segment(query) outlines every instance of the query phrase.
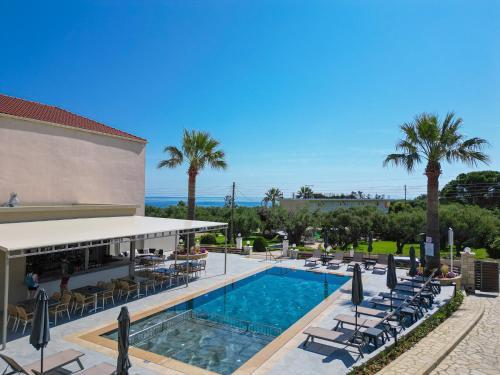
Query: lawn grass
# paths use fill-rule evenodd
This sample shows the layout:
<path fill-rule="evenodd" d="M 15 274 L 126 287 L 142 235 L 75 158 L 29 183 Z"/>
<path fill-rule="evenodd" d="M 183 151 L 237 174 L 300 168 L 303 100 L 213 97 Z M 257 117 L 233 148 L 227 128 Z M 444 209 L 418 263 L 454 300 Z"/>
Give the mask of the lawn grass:
<path fill-rule="evenodd" d="M 397 249 L 395 241 L 373 241 L 373 247 L 372 254 L 395 254 Z M 403 248 L 403 252 L 400 256 L 409 256 L 409 250 L 412 245 L 415 249 L 417 258 L 419 257 L 420 246 L 417 242 L 412 244 L 406 244 Z M 475 254 L 475 259 L 488 259 L 488 254 L 486 249 L 482 248 L 472 249 Z M 368 252 L 368 244 L 364 241 L 360 241 L 357 248 L 355 250 L 357 251 Z M 449 257 L 450 253 L 448 249 L 441 249 L 441 257 Z M 304 251 L 313 251 L 313 249 L 308 247 L 298 246 L 299 250 Z"/>
<path fill-rule="evenodd" d="M 222 246 L 225 244 L 225 235 L 221 233 L 216 233 L 215 235 L 216 237 L 217 245 Z M 246 246 L 247 241 L 250 241 L 250 245 L 254 246 L 253 245 L 254 240 L 260 236 L 254 235 L 250 235 L 252 236 L 247 236 L 243 237 L 243 245 Z M 279 237 L 279 236 L 274 237 L 274 238 L 267 240 L 268 245 L 280 243 L 281 241 Z M 235 243 L 228 243 L 228 245 L 235 245 Z"/>

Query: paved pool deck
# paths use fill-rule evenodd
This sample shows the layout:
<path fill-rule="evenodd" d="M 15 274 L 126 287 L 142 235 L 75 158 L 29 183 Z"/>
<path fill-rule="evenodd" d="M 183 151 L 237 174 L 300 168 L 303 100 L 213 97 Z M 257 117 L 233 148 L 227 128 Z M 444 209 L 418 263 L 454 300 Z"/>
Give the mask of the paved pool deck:
<path fill-rule="evenodd" d="M 309 345 L 306 351 L 301 347 L 305 338 L 301 331 L 293 335 L 281 348 L 274 350 L 269 359 L 252 373 L 259 374 L 345 374 L 349 367 L 363 362 L 354 351 L 344 349 L 333 344 L 326 345 L 318 343 Z M 305 269 L 303 260 L 284 260 L 278 263 L 236 255 L 228 255 L 227 275 L 223 274 L 224 255 L 211 253 L 208 258 L 206 275 L 202 274 L 199 279 L 190 283 L 189 287 L 180 286 L 136 300 L 131 301 L 126 304 L 132 315 L 178 300 L 188 295 L 207 289 L 214 288 L 229 281 L 264 269 L 270 266 L 278 266 Z M 86 353 L 81 362 L 86 368 L 101 362 L 116 363 L 116 352 L 75 338 L 84 333 L 115 322 L 121 306 L 116 306 L 51 328 L 51 341 L 44 352 L 48 355 L 70 348 Z M 339 290 L 338 297 L 307 325 L 327 328 L 331 329 L 334 325 L 333 317 L 338 313 L 347 312 L 352 313 L 350 299 L 350 283 Z M 3 354 L 14 357 L 20 364 L 27 364 L 38 359 L 39 355 L 29 343 L 29 337 L 25 336 L 9 342 Z M 381 291 L 386 291 L 385 282 L 385 274 L 374 274 L 370 271 L 365 271 L 363 277 L 365 300 L 377 295 Z M 129 370 L 130 374 L 171 374 L 190 373 L 166 369 L 136 358 L 132 358 L 133 367 Z M 446 287 L 437 300 L 438 306 L 452 295 L 452 287 Z M 67 370 L 76 371 L 78 366 L 67 366 Z M 324 272 L 326 267 L 318 267 L 315 272 Z M 365 361 L 379 351 L 365 355 Z M 338 272 L 343 273 L 347 266 L 343 265 Z M 404 274 L 406 270 L 398 270 L 398 274 Z"/>

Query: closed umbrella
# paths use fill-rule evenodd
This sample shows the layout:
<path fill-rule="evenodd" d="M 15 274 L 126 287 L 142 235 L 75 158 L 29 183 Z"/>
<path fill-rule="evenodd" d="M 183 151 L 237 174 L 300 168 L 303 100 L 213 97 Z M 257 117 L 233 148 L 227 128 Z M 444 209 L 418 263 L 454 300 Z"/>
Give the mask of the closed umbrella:
<path fill-rule="evenodd" d="M 352 287 L 352 295 L 351 300 L 355 307 L 355 328 L 357 331 L 357 320 L 358 316 L 357 309 L 358 305 L 363 301 L 363 289 L 361 271 L 360 265 L 356 263 L 353 270 Z"/>
<path fill-rule="evenodd" d="M 130 318 L 128 310 L 126 306 L 123 306 L 118 317 L 118 354 L 116 375 L 128 375 L 128 370 L 131 366 L 131 364 L 128 356 L 129 342 Z"/>
<path fill-rule="evenodd" d="M 32 325 L 32 329 L 30 337 L 30 344 L 37 350 L 41 350 L 40 373 L 43 375 L 44 371 L 43 370 L 44 349 L 50 340 L 49 318 L 48 305 L 48 296 L 44 289 L 40 289 L 36 296 L 36 302 Z"/>
<path fill-rule="evenodd" d="M 397 284 L 396 267 L 395 260 L 393 254 L 389 254 L 388 259 L 387 277 L 386 281 L 386 285 L 390 290 L 391 310 L 392 312 L 392 302 L 393 304 L 392 297 L 393 289 L 395 288 Z"/>
<path fill-rule="evenodd" d="M 418 271 L 417 270 L 416 259 L 415 250 L 413 246 L 411 246 L 409 251 L 410 261 L 410 265 L 409 276 L 413 277 L 416 276 Z"/>
<path fill-rule="evenodd" d="M 425 265 L 425 245 L 423 241 L 421 242 L 420 243 L 420 266 L 424 267 Z"/>
<path fill-rule="evenodd" d="M 371 253 L 373 249 L 373 233 L 374 232 L 370 231 L 368 237 L 368 250 L 367 248 L 369 255 L 369 259 L 371 254 Z"/>

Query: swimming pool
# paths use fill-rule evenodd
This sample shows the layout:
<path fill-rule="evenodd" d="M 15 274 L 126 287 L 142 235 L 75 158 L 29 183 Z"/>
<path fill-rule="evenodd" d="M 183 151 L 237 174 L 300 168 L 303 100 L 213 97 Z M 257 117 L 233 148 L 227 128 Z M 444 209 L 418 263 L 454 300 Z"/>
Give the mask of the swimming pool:
<path fill-rule="evenodd" d="M 212 371 L 229 375 L 341 286 L 348 281 L 350 277 L 273 267 L 180 304 L 131 324 L 130 341 L 132 346 Z M 102 336 L 116 340 L 117 334 L 115 330 Z"/>

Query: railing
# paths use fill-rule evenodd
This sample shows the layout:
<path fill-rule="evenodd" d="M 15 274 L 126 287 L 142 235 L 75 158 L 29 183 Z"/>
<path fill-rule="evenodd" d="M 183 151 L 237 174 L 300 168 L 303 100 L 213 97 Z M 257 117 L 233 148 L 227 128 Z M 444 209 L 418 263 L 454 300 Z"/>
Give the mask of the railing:
<path fill-rule="evenodd" d="M 138 343 L 149 339 L 159 334 L 165 330 L 170 328 L 188 319 L 192 318 L 192 310 L 188 310 L 186 311 L 174 316 L 134 333 L 129 336 L 129 344 L 134 345 Z"/>
<path fill-rule="evenodd" d="M 275 337 L 279 336 L 283 332 L 280 328 L 270 325 L 243 320 L 238 319 L 234 317 L 203 312 L 199 312 L 191 310 L 186 311 L 150 326 L 132 334 L 129 337 L 129 344 L 132 346 L 147 340 L 176 325 L 187 320 L 197 320 L 205 323 L 215 324 L 237 330 L 244 333 L 253 333 L 266 336 Z"/>
<path fill-rule="evenodd" d="M 226 315 L 221 315 L 204 312 L 193 311 L 192 314 L 193 319 L 195 319 L 227 326 L 235 328 L 241 332 L 256 333 L 262 335 L 275 337 L 279 336 L 283 332 L 280 328 L 270 325 L 259 323 L 238 319 L 234 317 Z"/>

